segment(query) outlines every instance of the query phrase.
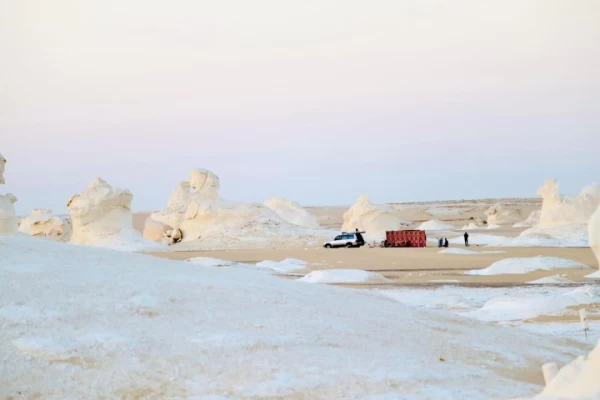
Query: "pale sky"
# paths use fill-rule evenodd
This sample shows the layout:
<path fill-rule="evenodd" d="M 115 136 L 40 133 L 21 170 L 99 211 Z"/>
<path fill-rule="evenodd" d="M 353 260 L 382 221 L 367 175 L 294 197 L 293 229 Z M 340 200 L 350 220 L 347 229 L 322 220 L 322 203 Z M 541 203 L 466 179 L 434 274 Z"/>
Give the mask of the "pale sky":
<path fill-rule="evenodd" d="M 210 169 L 221 177 L 222 196 L 232 200 L 261 202 L 277 195 L 308 205 L 345 205 L 366 193 L 376 202 L 523 196 L 533 196 L 545 179 L 558 178 L 565 193 L 575 194 L 586 184 L 600 181 L 600 0 L 470 0 L 442 1 L 420 0 L 217 0 L 95 0 L 0 0 L 0 151 L 8 160 L 4 191 L 18 195 L 17 211 L 24 215 L 34 208 L 51 208 L 57 213 L 66 213 L 65 202 L 99 176 L 134 193 L 135 210 L 162 209 L 172 189 L 195 167 Z"/>

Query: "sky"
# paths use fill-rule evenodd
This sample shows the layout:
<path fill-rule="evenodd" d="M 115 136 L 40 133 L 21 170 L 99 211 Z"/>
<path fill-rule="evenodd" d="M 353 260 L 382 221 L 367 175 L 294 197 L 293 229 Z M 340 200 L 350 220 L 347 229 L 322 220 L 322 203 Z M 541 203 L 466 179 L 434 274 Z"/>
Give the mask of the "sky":
<path fill-rule="evenodd" d="M 307 205 L 348 205 L 366 193 L 375 203 L 501 197 L 532 197 L 546 179 L 558 178 L 564 193 L 577 194 L 585 184 L 600 181 L 600 0 L 467 0 L 445 1 L 421 0 L 216 0 L 97 0 L 0 0 L 0 152 L 7 158 L 6 183 L 0 190 L 18 196 L 17 211 L 25 215 L 33 208 L 50 208 L 64 214 L 66 202 L 100 176 L 114 185 L 133 191 L 135 211 L 163 209 L 172 190 L 195 168 L 208 168 L 220 176 L 222 198 L 259 203 L 277 195 Z"/>

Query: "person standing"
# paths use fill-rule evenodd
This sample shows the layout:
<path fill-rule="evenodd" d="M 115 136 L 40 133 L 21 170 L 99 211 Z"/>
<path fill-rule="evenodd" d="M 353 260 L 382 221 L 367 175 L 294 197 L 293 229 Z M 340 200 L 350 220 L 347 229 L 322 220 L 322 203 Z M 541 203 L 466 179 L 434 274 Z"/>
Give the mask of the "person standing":
<path fill-rule="evenodd" d="M 469 240 L 468 242 L 469 236 L 467 232 L 465 232 L 464 236 L 465 246 L 468 247 L 469 247 Z"/>
<path fill-rule="evenodd" d="M 443 238 L 439 237 L 441 238 L 438 238 L 438 246 L 439 248 L 443 247 L 443 242 L 444 244 Z"/>
<path fill-rule="evenodd" d="M 444 247 L 447 248 L 449 247 L 449 243 L 447 238 L 444 238 Z"/>

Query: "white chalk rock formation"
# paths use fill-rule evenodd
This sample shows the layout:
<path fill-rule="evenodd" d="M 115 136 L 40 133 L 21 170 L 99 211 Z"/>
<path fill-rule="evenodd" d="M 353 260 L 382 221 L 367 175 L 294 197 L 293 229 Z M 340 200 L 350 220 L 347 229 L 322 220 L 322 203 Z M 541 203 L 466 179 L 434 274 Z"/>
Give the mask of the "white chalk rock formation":
<path fill-rule="evenodd" d="M 184 218 L 191 196 L 190 187 L 190 183 L 186 181 L 181 181 L 176 189 L 174 189 L 168 201 L 166 208 L 160 212 L 151 214 L 149 219 L 147 219 L 146 224 L 152 224 L 152 221 L 157 221 L 169 227 L 169 229 L 178 228 Z M 149 227 L 149 231 L 156 231 L 157 226 Z M 154 240 L 149 236 L 143 235 L 148 239 Z M 145 227 L 143 231 L 147 231 Z"/>
<path fill-rule="evenodd" d="M 392 207 L 383 205 L 375 205 L 371 203 L 368 196 L 363 195 L 358 200 L 344 215 L 344 221 L 342 227 L 342 231 L 353 231 L 357 229 L 361 231 L 365 231 L 367 236 L 385 238 L 386 231 L 397 230 L 409 225 L 407 222 L 401 220 L 395 212 Z"/>
<path fill-rule="evenodd" d="M 311 214 L 298 204 L 289 200 L 278 198 L 273 198 L 266 201 L 265 205 L 279 215 L 284 220 L 295 225 L 310 228 L 319 228 L 320 226 L 315 215 Z"/>
<path fill-rule="evenodd" d="M 589 232 L 589 244 L 597 258 L 599 267 L 600 267 L 600 207 L 599 205 L 596 211 L 590 219 L 588 228 Z"/>
<path fill-rule="evenodd" d="M 70 243 L 114 248 L 126 250 L 140 250 L 148 247 L 149 242 L 144 241 L 140 233 L 134 230 L 132 222 L 131 202 L 133 198 L 132 193 L 127 190 L 116 188 L 100 178 L 96 178 L 92 184 L 84 191 L 72 197 L 67 204 L 73 231 Z"/>
<path fill-rule="evenodd" d="M 34 237 L 40 237 L 52 239 L 58 241 L 69 241 L 72 233 L 71 223 L 67 218 L 55 216 L 52 215 L 52 210 L 42 209 L 33 209 L 31 215 L 22 220 L 19 226 L 19 231 Z"/>
<path fill-rule="evenodd" d="M 590 218 L 600 203 L 600 185 L 596 184 L 592 184 L 584 187 L 579 196 L 561 198 L 559 186 L 556 180 L 548 180 L 537 192 L 543 199 L 539 228 L 549 228 L 562 225 L 575 224 L 587 224 Z"/>
<path fill-rule="evenodd" d="M 528 227 L 532 227 L 539 224 L 541 215 L 541 210 L 536 210 L 531 213 L 526 220 L 516 223 L 516 224 L 512 226 L 516 228 Z"/>
<path fill-rule="evenodd" d="M 145 222 L 143 233 L 143 239 L 150 240 L 158 242 L 162 242 L 165 237 L 167 233 L 174 228 L 160 221 L 155 220 L 149 217 Z"/>
<path fill-rule="evenodd" d="M 561 198 L 559 186 L 556 180 L 549 180 L 537 192 L 543 199 L 539 223 L 522 233 L 521 237 L 532 237 L 548 238 L 559 241 L 564 245 L 584 245 L 588 243 L 588 226 L 591 217 L 600 204 L 600 185 L 592 184 L 585 187 L 578 196 Z"/>
<path fill-rule="evenodd" d="M 544 390 L 540 395 L 534 398 L 539 400 L 548 399 L 585 399 L 594 400 L 600 398 L 600 379 L 598 379 L 598 371 L 600 371 L 600 341 L 587 357 L 579 357 L 570 364 L 563 367 L 556 375 L 551 377 Z"/>
<path fill-rule="evenodd" d="M 216 174 L 204 169 L 193 169 L 190 174 L 189 182 L 181 182 L 178 188 L 173 192 L 166 208 L 160 212 L 152 214 L 146 223 L 148 227 L 145 237 L 157 240 L 160 229 L 166 229 L 164 242 L 172 244 L 182 241 L 179 245 L 181 249 L 200 249 L 264 247 L 280 247 L 316 244 L 326 239 L 328 233 L 301 226 L 295 225 L 281 218 L 276 212 L 261 204 L 247 204 L 227 201 L 219 198 L 220 181 Z M 157 221 L 173 229 L 158 226 L 153 221 Z"/>
<path fill-rule="evenodd" d="M 507 208 L 502 205 L 498 203 L 491 207 L 486 211 L 487 221 L 488 225 L 494 225 L 513 224 L 522 219 L 521 215 L 520 210 Z"/>
<path fill-rule="evenodd" d="M 0 235 L 13 235 L 17 233 L 18 225 L 14 204 L 18 199 L 13 195 L 9 193 L 5 195 L 0 195 Z M 5 169 L 6 160 L 0 153 L 0 184 L 5 184 L 5 182 L 3 174 Z"/>
<path fill-rule="evenodd" d="M 220 181 L 217 175 L 212 172 L 205 169 L 193 169 L 190 174 L 190 186 L 193 191 L 196 198 L 202 197 L 201 198 L 209 200 L 219 200 Z"/>
<path fill-rule="evenodd" d="M 15 209 L 13 204 L 17 201 L 16 197 L 9 193 L 5 195 L 0 195 L 0 235 L 12 235 L 16 234 L 18 229 L 17 220 Z"/>

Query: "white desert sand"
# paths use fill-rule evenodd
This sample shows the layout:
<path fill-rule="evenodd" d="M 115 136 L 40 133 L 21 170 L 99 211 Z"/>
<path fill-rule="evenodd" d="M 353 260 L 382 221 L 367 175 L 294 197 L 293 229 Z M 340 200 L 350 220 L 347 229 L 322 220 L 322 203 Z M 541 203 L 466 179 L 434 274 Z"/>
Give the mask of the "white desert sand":
<path fill-rule="evenodd" d="M 217 268 L 108 250 L 38 240 L 24 236 L 0 238 L 0 273 L 5 279 L 0 280 L 2 329 L 0 333 L 0 352 L 3 356 L 0 384 L 0 397 L 60 399 L 69 398 L 308 398 L 438 398 L 508 398 L 541 391 L 539 366 L 548 359 L 564 364 L 580 351 L 580 345 L 429 310 L 416 310 L 368 292 L 285 280 L 255 271 L 225 267 Z"/>
<path fill-rule="evenodd" d="M 524 274 L 538 270 L 548 270 L 573 268 L 580 269 L 590 269 L 585 265 L 572 260 L 554 257 L 545 257 L 539 256 L 530 258 L 507 258 L 496 262 L 484 269 L 473 270 L 466 273 L 468 275 L 489 275 L 512 274 Z"/>

